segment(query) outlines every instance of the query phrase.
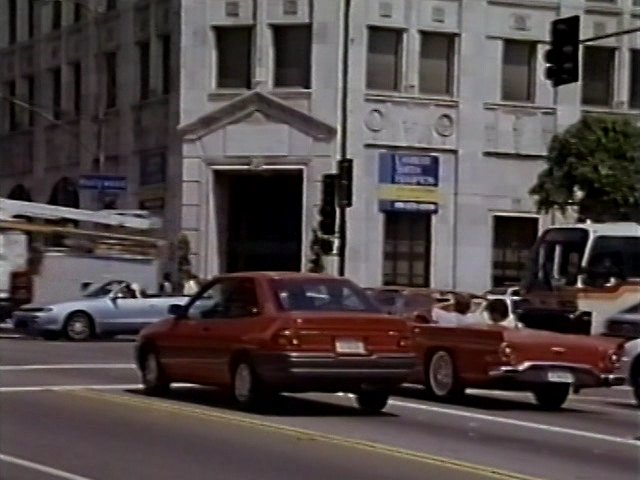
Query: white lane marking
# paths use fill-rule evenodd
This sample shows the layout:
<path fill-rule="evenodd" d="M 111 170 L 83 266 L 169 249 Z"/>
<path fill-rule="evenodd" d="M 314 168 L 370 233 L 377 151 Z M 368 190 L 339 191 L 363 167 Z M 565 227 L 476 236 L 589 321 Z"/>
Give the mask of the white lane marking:
<path fill-rule="evenodd" d="M 139 389 L 143 388 L 143 384 L 108 384 L 106 385 L 50 385 L 30 386 L 8 387 L 0 387 L 0 393 L 40 392 L 45 391 L 96 390 L 118 390 Z M 198 385 L 183 383 L 175 383 L 171 386 L 178 387 L 186 387 L 190 388 L 199 387 Z"/>
<path fill-rule="evenodd" d="M 92 480 L 87 477 L 77 475 L 41 464 L 15 457 L 0 453 L 0 461 L 16 465 L 50 475 L 50 476 L 67 480 Z"/>
<path fill-rule="evenodd" d="M 390 400 L 389 404 L 401 407 L 422 410 L 442 414 L 446 414 L 508 425 L 538 430 L 550 433 L 556 433 L 581 437 L 593 440 L 598 440 L 640 447 L 640 440 L 629 439 L 579 430 L 517 420 L 458 410 L 419 404 L 395 400 Z"/>
<path fill-rule="evenodd" d="M 136 369 L 136 364 L 45 364 L 43 365 L 0 365 L 0 371 L 14 371 L 37 370 L 46 370 L 69 369 Z"/>

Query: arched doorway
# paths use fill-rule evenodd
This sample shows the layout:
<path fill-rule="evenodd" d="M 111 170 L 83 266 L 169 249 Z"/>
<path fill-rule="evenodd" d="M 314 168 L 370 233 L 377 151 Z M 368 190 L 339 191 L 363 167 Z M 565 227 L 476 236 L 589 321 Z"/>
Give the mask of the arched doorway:
<path fill-rule="evenodd" d="M 53 187 L 48 201 L 47 203 L 51 205 L 73 208 L 80 208 L 80 201 L 78 189 L 75 181 L 68 177 L 62 177 Z"/>
<path fill-rule="evenodd" d="M 28 189 L 22 184 L 16 184 L 10 191 L 6 197 L 10 200 L 22 201 L 33 202 L 32 197 Z"/>

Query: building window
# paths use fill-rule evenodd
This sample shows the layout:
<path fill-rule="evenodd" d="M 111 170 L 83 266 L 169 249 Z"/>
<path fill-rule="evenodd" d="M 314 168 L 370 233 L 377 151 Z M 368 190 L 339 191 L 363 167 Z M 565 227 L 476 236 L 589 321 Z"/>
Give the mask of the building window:
<path fill-rule="evenodd" d="M 106 81 L 105 90 L 106 95 L 105 104 L 106 108 L 115 108 L 117 105 L 117 56 L 116 52 L 109 52 L 104 55 L 105 69 L 105 83 Z"/>
<path fill-rule="evenodd" d="M 312 30 L 310 25 L 300 25 L 296 26 L 273 26 L 275 55 L 275 71 L 274 86 L 307 89 L 311 89 Z"/>
<path fill-rule="evenodd" d="M 15 102 L 16 100 L 17 86 L 15 81 L 7 82 L 6 89 L 6 93 L 9 98 L 8 105 L 8 130 L 11 132 L 18 130 L 17 106 Z"/>
<path fill-rule="evenodd" d="M 73 4 L 73 22 L 76 23 L 81 22 L 83 19 L 83 4 L 77 2 Z"/>
<path fill-rule="evenodd" d="M 61 28 L 62 20 L 62 1 L 52 1 L 51 4 L 51 30 L 58 30 Z"/>
<path fill-rule="evenodd" d="M 432 216 L 424 213 L 392 212 L 385 214 L 384 277 L 383 281 L 385 285 L 396 285 L 422 287 L 430 286 Z"/>
<path fill-rule="evenodd" d="M 61 68 L 56 68 L 51 70 L 51 101 L 52 115 L 55 120 L 60 120 L 61 116 L 62 100 L 62 73 Z"/>
<path fill-rule="evenodd" d="M 35 104 L 35 80 L 33 76 L 29 76 L 25 78 L 25 82 L 27 93 L 27 101 L 30 107 Z M 27 123 L 29 127 L 34 127 L 34 113 L 32 108 L 27 108 Z"/>
<path fill-rule="evenodd" d="M 615 62 L 615 49 L 607 47 L 586 46 L 583 50 L 582 65 L 583 65 L 582 80 L 582 103 L 586 105 L 603 106 L 611 106 L 613 99 L 613 89 Z"/>
<path fill-rule="evenodd" d="M 217 60 L 217 80 L 216 84 L 218 88 L 251 89 L 251 84 L 252 47 L 253 35 L 253 27 L 220 27 L 215 29 Z"/>
<path fill-rule="evenodd" d="M 366 82 L 367 89 L 373 90 L 392 91 L 400 91 L 401 87 L 402 61 L 402 52 L 403 32 L 398 30 L 374 27 L 370 27 L 368 32 L 369 36 L 368 41 Z"/>
<path fill-rule="evenodd" d="M 171 35 L 164 35 L 160 36 L 161 56 L 161 95 L 168 95 L 171 90 Z"/>
<path fill-rule="evenodd" d="M 140 101 L 144 101 L 150 98 L 150 41 L 145 41 L 138 44 L 139 82 L 139 97 Z"/>
<path fill-rule="evenodd" d="M 141 155 L 139 163 L 139 185 L 143 186 L 160 185 L 166 183 L 167 157 L 165 152 L 157 152 L 153 153 L 145 153 Z"/>
<path fill-rule="evenodd" d="M 29 0 L 28 3 L 27 19 L 28 35 L 29 38 L 33 38 L 35 33 L 35 0 Z"/>
<path fill-rule="evenodd" d="M 635 109 L 640 109 L 640 49 L 635 49 L 630 52 L 631 57 L 630 64 L 630 75 L 629 98 L 629 107 Z"/>
<path fill-rule="evenodd" d="M 506 40 L 503 45 L 502 74 L 502 101 L 525 102 L 535 102 L 536 75 L 536 62 L 537 44 L 533 42 Z"/>
<path fill-rule="evenodd" d="M 419 90 L 421 94 L 449 95 L 453 95 L 453 84 L 455 49 L 455 36 L 446 34 L 426 33 L 422 33 L 421 38 L 421 42 L 419 76 Z"/>
<path fill-rule="evenodd" d="M 82 94 L 83 90 L 82 85 L 82 66 L 80 62 L 76 62 L 71 65 L 71 69 L 73 80 L 73 106 L 75 115 L 78 116 L 81 114 L 82 106 Z"/>
<path fill-rule="evenodd" d="M 17 25 L 18 21 L 17 14 L 17 0 L 8 0 L 8 40 L 9 44 L 14 44 L 17 40 Z"/>
<path fill-rule="evenodd" d="M 537 238 L 539 229 L 539 219 L 535 217 L 500 215 L 494 215 L 493 220 L 493 243 L 492 266 L 492 287 L 500 287 L 517 284 L 524 278 L 528 263 L 529 253 Z"/>

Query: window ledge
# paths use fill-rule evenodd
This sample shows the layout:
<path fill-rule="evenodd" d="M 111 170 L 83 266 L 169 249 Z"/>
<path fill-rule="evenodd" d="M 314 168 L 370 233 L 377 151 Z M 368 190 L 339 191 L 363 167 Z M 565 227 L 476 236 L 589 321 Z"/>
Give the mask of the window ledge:
<path fill-rule="evenodd" d="M 599 114 L 622 115 L 627 115 L 632 116 L 639 115 L 640 111 L 636 109 L 628 109 L 616 108 L 609 106 L 600 106 L 582 105 L 580 108 L 583 113 Z"/>
<path fill-rule="evenodd" d="M 283 100 L 292 99 L 307 99 L 311 98 L 312 94 L 312 89 L 294 88 L 279 88 L 275 87 L 270 93 L 275 97 Z"/>
<path fill-rule="evenodd" d="M 547 113 L 554 113 L 557 107 L 541 105 L 533 103 L 517 102 L 512 102 L 500 101 L 498 102 L 484 102 L 484 108 L 488 110 L 506 109 L 510 109 L 527 110 L 540 112 Z"/>
<path fill-rule="evenodd" d="M 211 101 L 232 100 L 248 93 L 252 90 L 248 89 L 224 89 L 220 88 L 209 92 L 207 95 L 208 100 Z"/>
<path fill-rule="evenodd" d="M 447 96 L 432 96 L 421 94 L 408 94 L 397 92 L 369 91 L 365 93 L 365 100 L 370 101 L 390 101 L 401 102 L 424 103 L 444 105 L 453 107 L 458 106 L 459 102 L 458 98 Z"/>

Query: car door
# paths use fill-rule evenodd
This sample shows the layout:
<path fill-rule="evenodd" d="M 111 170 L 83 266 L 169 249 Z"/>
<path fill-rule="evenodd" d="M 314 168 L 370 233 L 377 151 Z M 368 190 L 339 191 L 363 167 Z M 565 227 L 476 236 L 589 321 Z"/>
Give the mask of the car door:
<path fill-rule="evenodd" d="M 222 386 L 228 385 L 230 381 L 230 358 L 233 352 L 240 348 L 252 348 L 245 344 L 245 337 L 255 327 L 255 321 L 260 315 L 260 311 L 255 281 L 250 278 L 231 277 L 223 279 L 211 287 L 208 298 L 216 298 L 214 302 L 204 300 L 196 301 L 189 314 L 188 325 L 184 327 L 189 336 L 190 347 L 188 352 L 189 358 L 185 364 L 189 366 L 192 372 L 191 376 L 194 382 Z"/>

